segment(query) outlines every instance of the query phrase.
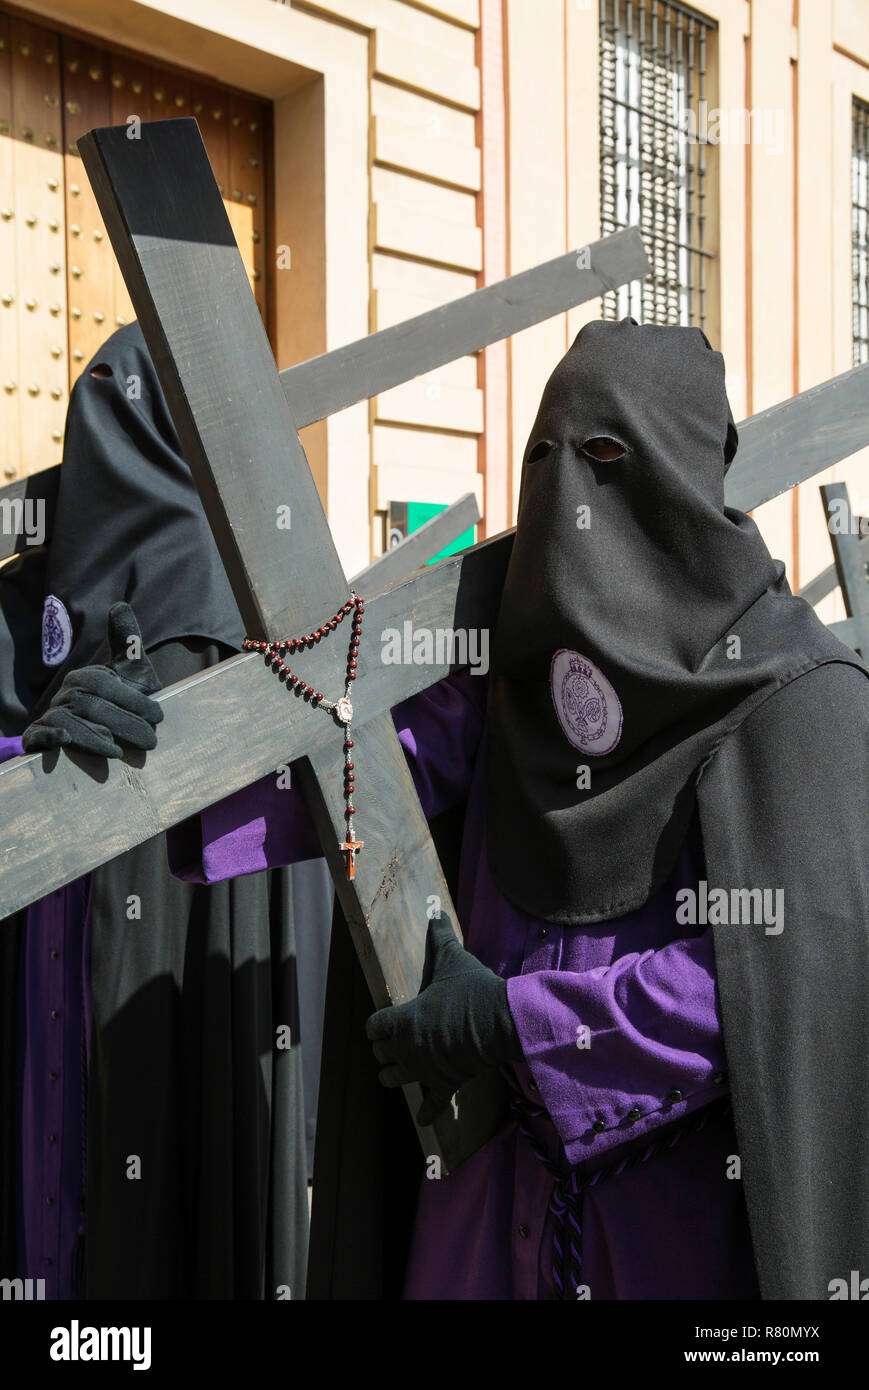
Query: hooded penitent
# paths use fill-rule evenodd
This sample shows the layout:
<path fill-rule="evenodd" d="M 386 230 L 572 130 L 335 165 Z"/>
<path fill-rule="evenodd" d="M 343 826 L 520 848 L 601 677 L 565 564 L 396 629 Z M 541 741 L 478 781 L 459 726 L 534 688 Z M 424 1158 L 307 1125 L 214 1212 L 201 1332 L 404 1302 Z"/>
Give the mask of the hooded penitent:
<path fill-rule="evenodd" d="M 142 618 L 148 648 L 180 637 L 200 636 L 240 649 L 243 633 L 241 620 L 138 323 L 133 323 L 112 336 L 73 389 L 67 420 L 63 462 L 50 544 L 46 549 L 25 550 L 0 589 L 0 655 L 9 657 L 0 662 L 0 734 L 16 734 L 46 708 L 68 671 L 107 661 L 106 615 L 113 602 L 125 599 Z M 37 634 L 33 637 L 34 607 L 38 591 Z"/>
<path fill-rule="evenodd" d="M 722 359 L 697 329 L 642 326 L 629 321 L 586 326 L 549 383 L 527 449 L 516 533 L 495 641 L 489 704 L 491 778 L 486 810 L 489 867 L 502 894 L 526 910 L 534 938 L 538 918 L 577 924 L 617 918 L 648 898 L 672 865 L 696 808 L 698 867 L 713 887 L 784 890 L 784 928 L 710 918 L 729 1083 L 756 1271 L 764 1297 L 825 1299 L 857 1269 L 869 1274 L 869 1220 L 865 1174 L 869 1138 L 869 844 L 866 800 L 869 777 L 869 683 L 865 666 L 792 595 L 749 518 L 724 507 L 723 482 L 738 440 L 726 399 Z M 362 1040 L 370 1003 L 348 932 L 334 932 L 324 1051 L 310 1286 L 317 1298 L 381 1297 L 401 1290 L 420 1154 L 400 1096 L 377 1085 L 377 1064 Z M 467 915 L 500 910 L 478 887 L 462 806 L 446 813 L 447 875 L 461 911 L 460 863 L 474 889 Z M 497 1258 L 517 1240 L 515 1223 L 496 1236 Z M 620 924 L 625 954 L 634 950 L 635 922 Z M 510 1166 L 503 1190 L 520 1193 Z M 662 1010 L 678 1009 L 679 999 L 664 995 Z M 697 920 L 683 928 L 689 937 L 705 930 Z M 486 1258 L 470 1246 L 463 1259 Z"/>
<path fill-rule="evenodd" d="M 724 505 L 724 475 L 738 443 L 725 392 L 723 360 L 698 329 L 638 325 L 631 319 L 585 326 L 546 387 L 525 455 L 514 547 L 507 574 L 492 663 L 488 858 L 501 892 L 533 916 L 575 925 L 618 917 L 646 900 L 671 869 L 696 810 L 705 887 L 717 891 L 717 910 L 688 921 L 711 928 L 734 1118 L 757 1273 L 764 1298 L 830 1298 L 851 1270 L 869 1267 L 865 1158 L 869 1137 L 869 848 L 865 805 L 869 780 L 869 689 L 866 665 L 826 630 L 804 602 L 794 597 L 750 518 Z M 774 927 L 739 906 L 761 891 L 779 896 L 784 908 Z"/>
<path fill-rule="evenodd" d="M 83 987 L 92 991 L 89 1069 L 79 1094 L 76 1059 L 66 1069 L 67 1111 L 86 1109 L 86 1222 L 84 1290 L 95 1298 L 263 1298 L 285 1284 L 299 1297 L 304 1287 L 307 1206 L 291 873 L 285 868 L 210 887 L 177 881 L 168 873 L 165 838 L 159 835 L 90 874 L 90 964 Z M 0 734 L 17 735 L 46 707 L 68 671 L 107 661 L 106 614 L 114 602 L 128 600 L 139 622 L 145 647 L 164 686 L 197 673 L 241 649 L 241 620 L 139 326 L 133 323 L 109 338 L 71 392 L 58 497 L 50 544 L 25 552 L 0 573 Z M 29 1208 L 34 1178 L 49 1165 L 40 1138 L 48 1081 L 35 1073 L 26 1053 L 50 1026 L 42 985 L 53 979 L 37 907 L 19 915 L 21 973 L 9 948 L 0 961 L 4 1059 L 14 1056 L 16 1003 L 22 1020 L 17 1049 L 28 1089 L 21 1102 L 5 1065 L 0 1074 L 0 1141 L 5 1139 L 0 1178 L 7 1185 L 14 1166 L 6 1157 L 18 1149 L 18 1192 L 1 1191 L 0 1236 L 14 1246 L 14 1209 Z M 68 898 L 64 905 L 66 997 L 79 993 L 72 929 L 82 930 Z M 142 1180 L 131 1182 L 118 1154 L 142 1155 Z M 282 1052 L 272 1045 L 277 1024 L 289 1024 L 295 1046 Z M 71 1122 L 65 1121 L 64 1146 L 82 1175 Z M 134 896 L 142 905 L 142 920 L 131 921 L 126 908 Z M 36 1115 L 34 1140 L 21 1115 Z M 2 942 L 14 940 L 7 922 Z"/>
<path fill-rule="evenodd" d="M 723 359 L 699 329 L 637 324 L 629 317 L 618 323 L 595 322 L 585 326 L 547 384 L 527 446 L 522 474 L 516 534 L 493 645 L 488 856 L 493 877 L 510 901 L 537 917 L 573 925 L 611 919 L 643 904 L 669 875 L 689 829 L 698 772 L 723 738 L 776 689 L 830 656 L 830 639 L 805 603 L 793 596 L 751 518 L 724 505 L 724 476 L 738 443 L 725 389 Z"/>

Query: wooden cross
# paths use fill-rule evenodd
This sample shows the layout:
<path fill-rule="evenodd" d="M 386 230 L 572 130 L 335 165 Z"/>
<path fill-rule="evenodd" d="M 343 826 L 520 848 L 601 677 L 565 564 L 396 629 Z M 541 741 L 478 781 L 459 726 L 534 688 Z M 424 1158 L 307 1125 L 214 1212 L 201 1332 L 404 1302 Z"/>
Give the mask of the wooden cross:
<path fill-rule="evenodd" d="M 248 634 L 264 642 L 319 628 L 347 600 L 349 590 L 297 432 L 299 426 L 451 360 L 647 271 L 647 259 L 635 231 L 593 245 L 580 265 L 576 253 L 442 309 L 378 335 L 375 349 L 354 344 L 331 355 L 327 371 L 316 360 L 280 377 L 195 120 L 146 123 L 134 142 L 125 127 L 93 131 L 78 144 Z M 107 773 L 104 760 L 66 755 L 17 759 L 30 786 L 28 821 L 39 820 L 65 784 L 75 795 L 79 831 L 88 807 L 103 806 L 100 826 L 90 825 L 88 837 L 66 831 L 53 849 L 61 882 L 81 874 L 84 839 L 95 837 L 90 868 L 191 814 L 190 792 L 200 808 L 304 754 L 297 770 L 376 1006 L 398 1003 L 418 994 L 424 970 L 428 902 L 439 898 L 441 916 L 458 929 L 456 915 L 389 711 L 410 692 L 403 667 L 382 665 L 378 638 L 385 610 L 374 604 L 366 619 L 353 692 L 353 753 L 367 850 L 345 822 L 343 737 L 334 721 L 288 693 L 258 656 L 236 658 L 243 685 L 232 693 L 221 676 L 233 661 L 200 676 L 198 710 L 164 692 L 168 715 L 159 742 L 174 770 L 164 791 L 154 795 L 151 760 L 132 755 Z M 489 1137 L 498 1119 L 498 1098 L 485 1080 L 464 1087 L 459 1122 L 450 1114 L 420 1134 L 424 1154 L 438 1156 L 447 1172 Z M 51 890 L 29 854 L 33 836 L 19 820 L 5 840 L 2 915 Z M 305 654 L 305 678 L 318 692 L 338 692 L 345 681 L 346 647 L 324 640 Z M 400 599 L 395 622 L 408 617 L 427 625 L 438 615 L 427 601 L 438 590 L 425 573 Z M 202 762 L 189 762 L 187 741 L 197 720 L 209 733 Z M 117 834 L 118 788 L 124 784 L 139 808 Z M 444 667 L 413 668 L 417 690 L 441 678 Z M 3 812 L 12 811 L 17 787 L 14 765 Z M 406 1088 L 412 1113 L 422 1098 L 417 1086 Z M 470 626 L 470 611 L 454 625 Z M 52 834 L 43 821 L 37 839 Z"/>
<path fill-rule="evenodd" d="M 635 231 L 592 244 L 585 269 L 572 254 L 292 370 L 294 388 L 280 378 L 194 121 L 167 121 L 141 126 L 141 141 L 128 141 L 126 127 L 93 132 L 78 143 L 249 634 L 266 640 L 312 628 L 345 599 L 347 586 L 295 428 L 454 359 L 646 272 L 647 264 Z M 345 877 L 341 747 L 331 723 L 286 694 L 256 655 L 240 655 L 161 693 L 165 714 L 156 751 L 109 762 L 76 754 L 29 755 L 0 766 L 4 816 L 0 882 L 0 919 L 295 758 L 376 1007 L 416 995 L 423 972 L 427 899 L 433 895 L 458 933 L 456 917 L 389 713 L 394 705 L 450 673 L 448 653 L 428 665 L 384 666 L 370 643 L 360 651 L 354 759 L 366 794 L 365 849 L 352 880 Z M 865 367 L 742 424 L 740 452 L 728 479 L 728 501 L 748 510 L 869 443 Z M 512 540 L 509 532 L 366 598 L 366 630 L 377 633 L 406 619 L 430 629 L 493 628 Z M 459 1094 L 459 1116 L 420 1134 L 424 1153 L 439 1155 L 447 1171 L 489 1137 L 497 1114 L 486 1087 L 474 1081 Z M 335 690 L 338 654 L 326 642 L 305 657 L 316 690 Z M 270 535 L 268 520 L 289 505 L 296 523 Z M 419 1102 L 418 1087 L 407 1088 L 412 1111 Z"/>

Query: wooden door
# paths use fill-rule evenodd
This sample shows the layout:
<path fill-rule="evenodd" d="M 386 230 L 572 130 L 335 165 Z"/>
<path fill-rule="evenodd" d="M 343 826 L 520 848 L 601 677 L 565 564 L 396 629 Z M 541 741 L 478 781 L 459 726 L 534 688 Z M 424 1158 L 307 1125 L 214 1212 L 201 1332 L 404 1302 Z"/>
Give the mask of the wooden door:
<path fill-rule="evenodd" d="M 0 485 L 59 461 L 69 392 L 79 373 L 109 335 L 132 318 L 131 304 L 77 151 L 77 138 L 94 126 L 127 124 L 134 139 L 137 122 L 189 115 L 197 119 L 262 315 L 266 319 L 266 157 L 269 104 L 178 70 L 150 64 L 139 57 L 25 21 L 0 10 Z"/>

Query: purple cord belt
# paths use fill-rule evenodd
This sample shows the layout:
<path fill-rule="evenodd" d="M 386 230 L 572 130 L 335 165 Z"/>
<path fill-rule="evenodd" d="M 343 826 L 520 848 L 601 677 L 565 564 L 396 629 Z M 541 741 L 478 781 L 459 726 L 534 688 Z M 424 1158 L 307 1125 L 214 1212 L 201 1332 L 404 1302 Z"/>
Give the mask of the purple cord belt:
<path fill-rule="evenodd" d="M 533 1106 L 524 1096 L 514 1094 L 511 1099 L 511 1113 L 539 1161 L 553 1174 L 554 1180 L 549 1206 L 555 1220 L 553 1243 L 552 1274 L 556 1300 L 571 1298 L 582 1288 L 582 1197 L 586 1190 L 619 1175 L 630 1168 L 644 1164 L 660 1153 L 670 1150 L 683 1139 L 699 1132 L 714 1120 L 723 1119 L 731 1110 L 729 1100 L 716 1101 L 705 1106 L 683 1125 L 666 1135 L 583 1178 L 576 1167 L 564 1173 L 531 1128 L 531 1121 L 549 1114 L 543 1107 Z"/>

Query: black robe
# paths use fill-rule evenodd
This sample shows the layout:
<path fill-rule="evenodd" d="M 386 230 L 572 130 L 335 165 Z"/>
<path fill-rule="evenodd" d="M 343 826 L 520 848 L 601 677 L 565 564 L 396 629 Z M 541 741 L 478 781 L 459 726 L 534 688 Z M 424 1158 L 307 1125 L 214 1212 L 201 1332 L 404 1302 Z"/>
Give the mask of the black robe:
<path fill-rule="evenodd" d="M 271 1299 L 304 1297 L 308 1215 L 301 1058 L 291 869 L 271 870 L 210 886 L 185 883 L 170 875 L 163 834 L 94 871 L 91 973 L 93 1012 L 88 1096 L 85 1291 L 87 1298 Z M 232 653 L 209 643 L 167 643 L 150 655 L 164 686 L 212 665 Z M 142 1179 L 127 1178 L 126 1155 L 142 1157 Z M 141 920 L 127 920 L 127 900 L 134 893 L 141 899 Z M 278 1029 L 289 1027 L 290 1048 L 278 1047 Z"/>
<path fill-rule="evenodd" d="M 843 648 L 845 662 L 819 666 L 774 694 L 724 741 L 702 771 L 697 800 L 708 884 L 785 887 L 785 925 L 778 937 L 752 925 L 712 925 L 725 1044 L 754 1257 L 763 1298 L 828 1300 L 831 1280 L 869 1269 L 869 1203 L 866 1199 L 866 1156 L 869 1152 L 869 673 Z M 400 1298 L 423 1162 L 402 1093 L 383 1090 L 363 1025 L 373 1008 L 343 920 L 333 930 L 327 998 L 307 1296 L 315 1300 Z M 455 818 L 453 814 L 446 847 L 441 833 L 435 839 L 454 893 Z"/>
<path fill-rule="evenodd" d="M 724 1040 L 755 1266 L 764 1299 L 829 1299 L 833 1282 L 869 1270 L 869 845 L 869 671 L 791 592 L 750 518 L 725 507 L 724 477 L 739 442 L 724 388 L 724 362 L 701 332 L 625 321 L 587 324 L 548 383 L 526 450 L 516 532 L 494 638 L 490 680 L 487 845 L 490 876 L 507 899 L 536 918 L 578 924 L 608 921 L 643 903 L 667 875 L 696 813 L 708 889 L 783 891 L 785 916 L 780 934 L 758 924 L 722 925 L 710 912 Z M 409 1148 L 407 1116 L 376 1085 L 377 1063 L 362 1050 L 367 999 L 343 932 L 334 934 L 323 1063 L 309 1283 L 311 1298 L 399 1296 L 421 1163 Z M 555 656 L 579 657 L 573 685 L 554 685 Z M 594 762 L 591 781 L 578 791 L 574 769 L 581 756 Z M 413 1200 L 399 1209 L 399 1195 L 409 1186 Z"/>
<path fill-rule="evenodd" d="M 182 883 L 170 875 L 163 834 L 100 867 L 91 875 L 91 1061 L 86 1098 L 86 1235 L 83 1254 L 83 1291 L 91 1298 L 301 1298 L 304 1294 L 308 1208 L 291 869 L 265 872 L 213 886 Z M 68 415 L 60 489 L 51 542 L 28 550 L 0 572 L 0 734 L 17 735 L 47 703 L 68 671 L 107 659 L 106 611 L 118 599 L 129 600 L 142 628 L 144 642 L 163 686 L 195 674 L 240 649 L 241 621 L 137 324 L 112 335 L 75 385 Z M 0 1235 L 4 1271 L 15 1270 L 15 1004 L 25 913 L 18 913 L 0 931 L 0 1000 L 2 1004 Z M 62 663 L 44 666 L 39 641 L 44 596 L 59 598 L 69 617 L 70 636 Z M 134 894 L 141 899 L 141 919 L 127 918 L 127 901 Z M 131 1155 L 141 1158 L 141 1178 L 126 1176 Z"/>

